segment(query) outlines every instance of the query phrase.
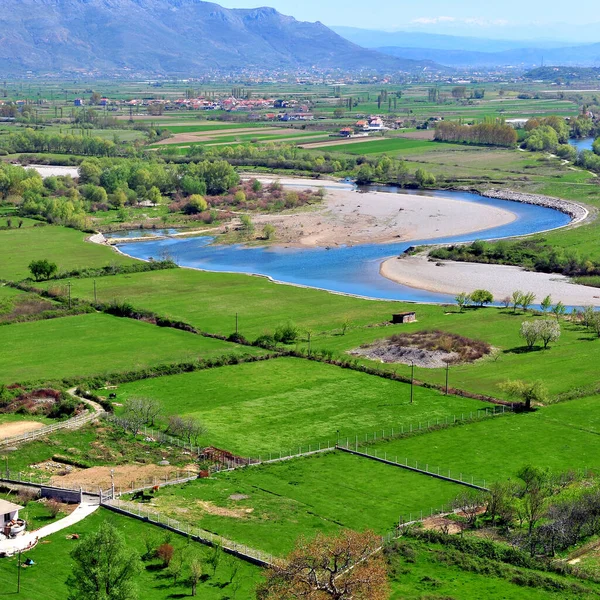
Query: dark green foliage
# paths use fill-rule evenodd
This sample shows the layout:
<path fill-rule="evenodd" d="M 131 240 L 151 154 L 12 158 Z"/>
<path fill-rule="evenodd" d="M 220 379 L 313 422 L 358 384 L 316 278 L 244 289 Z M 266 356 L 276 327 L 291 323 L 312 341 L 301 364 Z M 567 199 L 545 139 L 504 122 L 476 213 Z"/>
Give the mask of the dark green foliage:
<path fill-rule="evenodd" d="M 47 259 L 39 259 L 31 262 L 28 267 L 30 271 L 34 277 L 36 281 L 45 280 L 49 279 L 57 272 L 58 268 L 56 264 L 48 261 Z"/>
<path fill-rule="evenodd" d="M 524 268 L 540 272 L 551 273 L 559 273 L 569 276 L 591 276 L 600 275 L 600 263 L 594 262 L 573 252 L 555 248 L 546 243 L 543 238 L 510 242 L 508 241 L 488 242 L 476 241 L 471 244 L 451 246 L 432 250 L 430 256 L 437 259 L 498 264 L 518 265 Z"/>

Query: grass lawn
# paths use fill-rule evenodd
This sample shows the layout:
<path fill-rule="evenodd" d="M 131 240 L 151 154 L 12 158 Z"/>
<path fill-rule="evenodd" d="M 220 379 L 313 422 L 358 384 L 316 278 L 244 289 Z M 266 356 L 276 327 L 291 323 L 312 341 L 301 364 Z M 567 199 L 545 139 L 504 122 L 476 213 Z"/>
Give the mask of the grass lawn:
<path fill-rule="evenodd" d="M 532 413 L 507 416 L 405 439 L 375 444 L 379 454 L 397 455 L 401 459 L 418 460 L 420 464 L 428 463 L 431 469 L 440 467 L 442 473 L 452 470 L 453 476 L 460 473 L 469 478 L 484 479 L 488 482 L 513 478 L 520 468 L 529 464 L 550 468 L 554 472 L 583 468 L 600 469 L 600 419 L 597 408 L 600 403 L 600 396 L 566 402 L 544 408 Z"/>
<path fill-rule="evenodd" d="M 17 571 L 17 557 L 0 560 L 0 598 L 18 597 L 24 600 L 63 600 L 67 597 L 68 589 L 65 582 L 72 569 L 70 554 L 77 545 L 78 541 L 65 538 L 70 534 L 78 533 L 81 540 L 95 532 L 107 520 L 123 533 L 129 547 L 140 555 L 145 554 L 145 539 L 151 539 L 155 548 L 166 540 L 167 532 L 154 526 L 100 509 L 83 521 L 46 538 L 33 550 L 23 555 L 23 560 L 30 557 L 36 564 L 21 570 L 21 593 L 16 595 Z M 221 555 L 215 574 L 207 563 L 212 549 L 173 534 L 168 541 L 189 560 L 197 556 L 202 564 L 205 578 L 198 586 L 197 597 L 208 600 L 220 600 L 234 597 L 233 589 L 237 588 L 236 598 L 251 598 L 256 585 L 260 580 L 260 569 L 226 555 Z M 159 600 L 191 596 L 191 589 L 187 582 L 190 567 L 185 567 L 181 582 L 174 586 L 171 578 L 167 578 L 158 561 L 154 559 L 143 563 L 143 570 L 136 579 L 140 600 Z M 228 582 L 233 576 L 233 583 Z"/>
<path fill-rule="evenodd" d="M 407 305 L 394 302 L 362 300 L 321 291 L 275 284 L 261 278 L 244 275 L 201 272 L 188 269 L 170 270 L 96 278 L 98 301 L 109 301 L 116 299 L 127 300 L 138 306 L 191 323 L 200 330 L 228 335 L 235 331 L 235 314 L 239 314 L 239 332 L 251 340 L 291 320 L 303 329 L 310 328 L 319 331 L 339 330 L 346 318 L 358 325 L 364 325 L 389 321 L 392 313 Z M 93 299 L 93 281 L 89 279 L 72 280 L 72 296 Z"/>
<path fill-rule="evenodd" d="M 362 435 L 393 426 L 407 425 L 479 409 L 485 406 L 480 401 L 444 395 L 433 390 L 419 389 L 415 395 L 415 402 L 410 405 L 410 385 L 302 359 L 282 358 L 273 360 L 229 366 L 186 374 L 139 381 L 121 385 L 117 391 L 119 403 L 128 397 L 147 397 L 159 399 L 166 414 L 192 415 L 208 429 L 201 443 L 224 448 L 239 454 L 254 456 L 297 449 L 299 445 L 334 442 L 339 429 L 340 437 Z"/>
<path fill-rule="evenodd" d="M 417 307 L 418 322 L 390 327 L 368 327 L 389 321 L 392 312 L 416 308 L 406 303 L 364 300 L 320 291 L 275 284 L 261 278 L 244 275 L 207 273 L 183 269 L 105 277 L 96 279 L 98 299 L 103 301 L 128 300 L 136 306 L 191 323 L 201 330 L 228 335 L 235 330 L 235 313 L 239 314 L 239 331 L 251 340 L 291 320 L 301 329 L 301 346 L 306 346 L 306 329 L 312 329 L 312 348 L 331 349 L 341 355 L 365 343 L 401 332 L 411 332 L 424 329 L 439 329 L 486 341 L 498 349 L 494 357 L 471 364 L 451 366 L 450 384 L 461 389 L 501 397 L 503 393 L 497 385 L 509 378 L 529 380 L 543 379 L 552 397 L 598 380 L 597 373 L 600 366 L 600 340 L 578 326 L 563 321 L 561 339 L 545 351 L 523 352 L 523 341 L 519 336 L 520 325 L 525 320 L 533 318 L 531 314 L 496 308 L 471 309 L 461 313 L 454 307 L 423 305 Z M 89 299 L 93 299 L 93 281 L 89 279 L 73 280 L 72 295 Z M 443 385 L 445 378 L 444 369 L 417 369 L 416 378 Z M 410 365 L 385 365 L 362 359 L 364 363 L 394 370 L 401 374 L 410 375 Z M 345 336 L 341 334 L 341 327 L 346 318 L 351 324 Z"/>
<path fill-rule="evenodd" d="M 29 276 L 28 264 L 32 261 L 44 258 L 57 264 L 59 271 L 65 271 L 80 267 L 99 267 L 111 264 L 132 264 L 134 260 L 119 254 L 107 247 L 90 243 L 83 243 L 84 239 L 89 235 L 76 230 L 55 226 L 43 226 L 0 231 L 0 254 L 2 258 L 0 265 L 0 279 L 13 280 L 20 280 Z"/>
<path fill-rule="evenodd" d="M 507 379 L 522 379 L 526 381 L 542 380 L 548 389 L 550 397 L 584 386 L 593 386 L 599 381 L 598 372 L 600 365 L 600 339 L 583 328 L 566 321 L 561 322 L 562 332 L 560 340 L 545 350 L 537 347 L 532 351 L 524 351 L 524 341 L 519 337 L 520 324 L 525 320 L 542 318 L 518 310 L 516 315 L 511 310 L 490 308 L 468 310 L 461 314 L 455 307 L 431 306 L 417 306 L 418 322 L 391 328 L 351 328 L 345 336 L 318 336 L 314 338 L 313 348 L 327 348 L 342 354 L 365 343 L 390 336 L 401 331 L 407 333 L 428 329 L 438 329 L 485 341 L 497 349 L 494 355 L 473 363 L 450 366 L 450 386 L 497 397 L 504 397 L 504 393 L 498 385 Z M 415 368 L 415 377 L 420 380 L 444 385 L 445 380 L 445 369 L 431 369 Z M 410 366 L 401 364 L 385 365 L 362 359 L 365 364 L 377 365 L 381 368 L 396 370 L 399 374 L 410 375 Z"/>
<path fill-rule="evenodd" d="M 314 456 L 223 473 L 208 479 L 201 479 L 179 486 L 163 487 L 153 499 L 150 507 L 166 515 L 274 554 L 283 555 L 291 550 L 296 539 L 302 535 L 312 538 L 317 532 L 332 533 L 342 528 L 361 530 L 370 529 L 381 535 L 392 529 L 400 517 L 437 508 L 455 498 L 462 491 L 460 486 L 340 452 L 334 452 Z M 230 499 L 232 495 L 248 496 L 238 500 Z"/>
<path fill-rule="evenodd" d="M 9 383 L 31 381 L 45 381 L 145 368 L 160 364 L 218 356 L 232 352 L 240 354 L 257 351 L 218 340 L 210 339 L 169 328 L 161 328 L 138 321 L 114 317 L 103 314 L 88 314 L 41 321 L 29 322 L 2 326 L 1 330 L 11 344 L 3 344 L 0 350 L 0 362 L 1 366 L 0 383 Z"/>

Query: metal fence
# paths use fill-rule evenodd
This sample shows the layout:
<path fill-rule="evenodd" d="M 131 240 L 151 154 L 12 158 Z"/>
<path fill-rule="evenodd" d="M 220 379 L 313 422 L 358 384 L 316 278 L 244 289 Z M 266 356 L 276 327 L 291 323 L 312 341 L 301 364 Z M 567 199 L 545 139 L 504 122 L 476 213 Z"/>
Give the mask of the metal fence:
<path fill-rule="evenodd" d="M 103 413 L 88 410 L 88 411 L 70 419 L 12 437 L 0 440 L 0 447 L 22 442 L 27 442 L 42 437 L 59 430 L 66 429 L 71 429 L 78 428 L 87 423 L 101 416 Z"/>
<path fill-rule="evenodd" d="M 209 546 L 217 546 L 229 553 L 258 565 L 267 566 L 274 564 L 276 560 L 273 555 L 251 547 L 233 541 L 205 530 L 180 522 L 141 505 L 116 499 L 112 500 L 101 500 L 101 506 L 144 521 L 155 524 Z"/>

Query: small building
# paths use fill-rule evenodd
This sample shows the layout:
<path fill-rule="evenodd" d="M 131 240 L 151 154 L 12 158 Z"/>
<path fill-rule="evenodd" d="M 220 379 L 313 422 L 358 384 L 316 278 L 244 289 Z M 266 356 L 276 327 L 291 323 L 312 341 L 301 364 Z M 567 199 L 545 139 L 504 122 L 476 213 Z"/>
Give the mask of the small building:
<path fill-rule="evenodd" d="M 392 324 L 398 324 L 414 322 L 416 321 L 416 312 L 412 311 L 407 312 L 397 313 L 392 315 Z"/>
<path fill-rule="evenodd" d="M 342 128 L 339 133 L 343 137 L 344 137 L 348 138 L 353 136 L 354 132 L 355 131 L 351 128 Z"/>
<path fill-rule="evenodd" d="M 83 106 L 84 102 L 83 99 L 79 98 L 76 98 L 74 101 L 74 106 L 81 107 L 79 106 Z"/>

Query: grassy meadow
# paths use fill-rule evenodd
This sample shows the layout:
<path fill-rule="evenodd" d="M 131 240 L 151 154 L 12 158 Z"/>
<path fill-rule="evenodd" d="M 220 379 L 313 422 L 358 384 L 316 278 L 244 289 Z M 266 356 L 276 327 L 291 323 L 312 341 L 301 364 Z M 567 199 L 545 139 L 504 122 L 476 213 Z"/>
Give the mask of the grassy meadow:
<path fill-rule="evenodd" d="M 519 469 L 530 464 L 549 469 L 556 473 L 576 469 L 600 470 L 600 422 L 598 410 L 600 395 L 544 407 L 532 413 L 511 415 L 404 439 L 376 443 L 373 448 L 381 455 L 385 452 L 402 460 L 406 458 L 434 468 L 440 467 L 440 472 L 444 473 L 450 468 L 453 475 L 463 474 L 465 478 L 484 479 L 488 482 L 510 479 L 514 479 Z"/>
<path fill-rule="evenodd" d="M 16 382 L 60 380 L 64 378 L 84 377 L 144 368 L 168 363 L 215 357 L 231 353 L 258 353 L 255 350 L 169 328 L 161 328 L 139 321 L 114 317 L 103 314 L 87 314 L 48 320 L 22 323 L 2 326 L 1 331 L 10 341 L 10 345 L 4 344 L 0 350 L 0 383 L 11 384 Z"/>
<path fill-rule="evenodd" d="M 360 530 L 371 529 L 381 534 L 393 529 L 401 516 L 408 520 L 409 515 L 438 508 L 454 499 L 461 491 L 460 486 L 340 452 L 332 452 L 308 457 L 221 473 L 209 479 L 201 479 L 179 486 L 163 487 L 152 500 L 153 508 L 166 515 L 274 554 L 283 555 L 292 549 L 294 540 L 301 536 L 313 537 L 317 532 L 334 533 L 346 528 Z M 230 497 L 247 496 L 237 500 Z"/>
<path fill-rule="evenodd" d="M 165 415 L 177 414 L 193 417 L 204 425 L 206 432 L 203 443 L 227 449 L 239 454 L 254 456 L 297 450 L 300 445 L 334 442 L 338 431 L 341 438 L 359 436 L 395 426 L 417 424 L 483 408 L 485 404 L 475 400 L 444 395 L 433 390 L 417 389 L 414 403 L 410 405 L 410 385 L 301 359 L 280 358 L 258 363 L 249 363 L 179 375 L 138 381 L 118 386 L 117 396 L 120 403 L 131 397 L 145 397 L 159 400 Z"/>

